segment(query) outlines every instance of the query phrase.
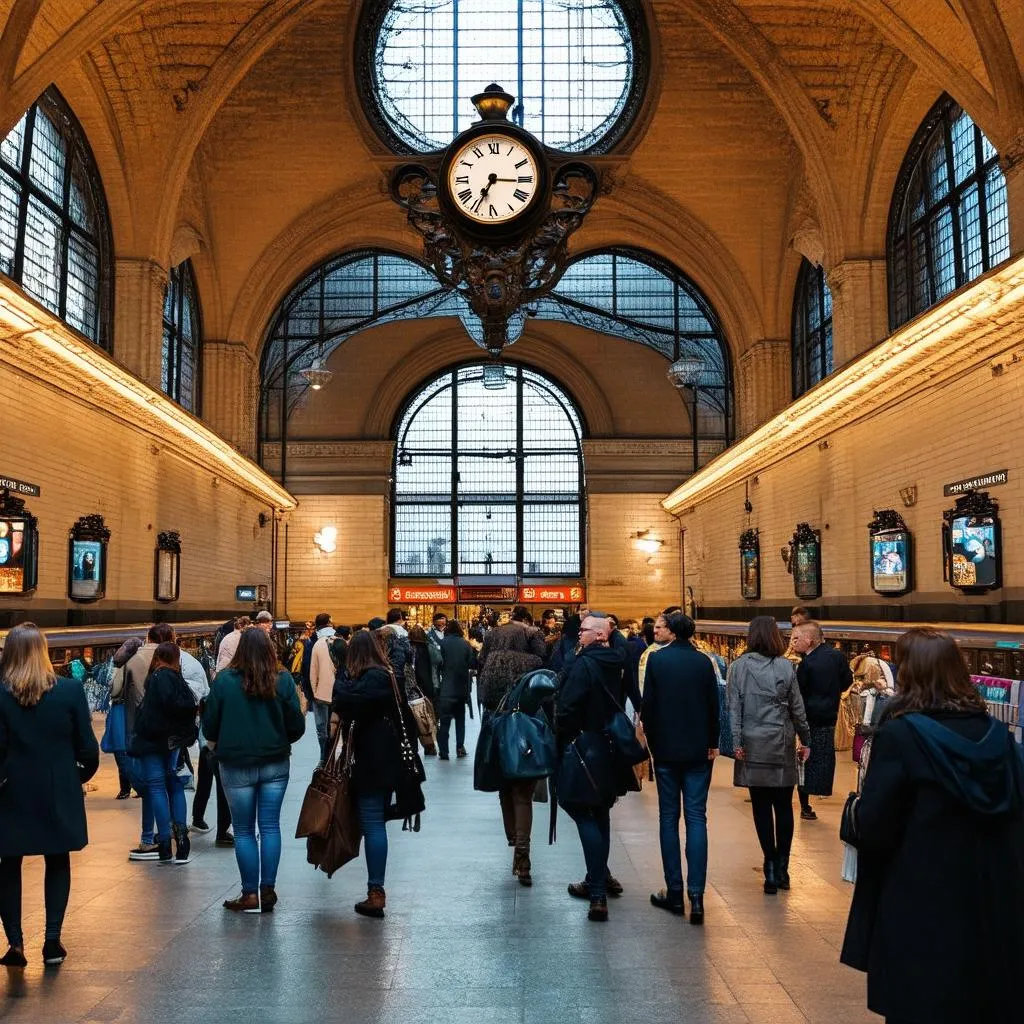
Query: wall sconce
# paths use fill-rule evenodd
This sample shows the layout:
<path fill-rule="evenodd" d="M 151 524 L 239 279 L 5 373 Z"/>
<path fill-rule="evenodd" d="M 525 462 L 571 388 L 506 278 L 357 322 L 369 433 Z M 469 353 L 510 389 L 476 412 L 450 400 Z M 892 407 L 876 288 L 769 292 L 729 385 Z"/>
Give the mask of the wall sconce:
<path fill-rule="evenodd" d="M 899 493 L 904 506 L 908 508 L 913 507 L 917 501 L 917 485 L 901 488 Z"/>
<path fill-rule="evenodd" d="M 314 537 L 314 542 L 321 550 L 325 554 L 333 553 L 337 547 L 337 538 L 338 532 L 336 528 L 332 526 L 324 526 Z"/>
<path fill-rule="evenodd" d="M 784 563 L 788 566 L 790 561 L 791 555 L 791 548 L 787 545 L 780 548 L 780 555 Z"/>
<path fill-rule="evenodd" d="M 634 536 L 634 547 L 638 550 L 650 555 L 658 553 L 664 544 L 664 541 L 649 537 L 650 530 L 646 529 L 637 532 Z"/>

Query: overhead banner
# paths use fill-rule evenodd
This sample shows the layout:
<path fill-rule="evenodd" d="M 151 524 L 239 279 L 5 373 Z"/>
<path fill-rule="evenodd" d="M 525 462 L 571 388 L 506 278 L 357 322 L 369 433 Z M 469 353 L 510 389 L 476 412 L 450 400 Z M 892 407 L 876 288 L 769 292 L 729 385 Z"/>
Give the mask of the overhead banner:
<path fill-rule="evenodd" d="M 456 589 L 452 586 L 390 586 L 388 594 L 388 600 L 390 604 L 413 603 L 454 603 L 456 599 Z"/>
<path fill-rule="evenodd" d="M 578 604 L 585 601 L 585 588 L 581 585 L 533 585 L 529 586 L 520 586 L 517 599 L 525 603 L 545 603 Z"/>

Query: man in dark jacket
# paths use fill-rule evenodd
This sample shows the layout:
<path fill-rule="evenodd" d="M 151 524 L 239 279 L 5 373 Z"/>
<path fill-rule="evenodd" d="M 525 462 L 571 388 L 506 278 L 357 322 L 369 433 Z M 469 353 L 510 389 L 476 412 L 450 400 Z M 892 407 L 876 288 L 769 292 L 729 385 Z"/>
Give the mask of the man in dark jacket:
<path fill-rule="evenodd" d="M 659 803 L 660 841 L 666 889 L 650 897 L 652 905 L 679 915 L 685 913 L 679 832 L 680 804 L 682 800 L 686 832 L 687 885 L 691 906 L 691 924 L 703 924 L 703 899 L 707 870 L 708 845 L 706 808 L 714 761 L 718 751 L 720 725 L 717 679 L 710 659 L 689 642 L 695 631 L 694 620 L 680 613 L 660 618 L 676 638 L 670 644 L 648 657 L 641 715 L 650 751 L 654 758 Z"/>
<path fill-rule="evenodd" d="M 835 769 L 835 728 L 838 717 L 841 696 L 853 683 L 852 673 L 845 655 L 837 649 L 826 644 L 818 622 L 809 621 L 798 624 L 793 631 L 790 647 L 802 657 L 797 669 L 797 678 L 804 704 L 811 735 L 811 754 L 805 768 L 805 784 L 798 789 L 801 806 L 801 819 L 816 820 L 817 816 L 810 804 L 809 795 L 828 796 L 832 794 Z"/>

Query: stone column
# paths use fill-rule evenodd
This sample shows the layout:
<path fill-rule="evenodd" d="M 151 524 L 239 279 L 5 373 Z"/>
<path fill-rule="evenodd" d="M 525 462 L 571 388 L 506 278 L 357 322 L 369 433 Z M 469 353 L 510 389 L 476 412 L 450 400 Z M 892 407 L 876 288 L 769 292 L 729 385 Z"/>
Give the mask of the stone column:
<path fill-rule="evenodd" d="M 139 378 L 157 390 L 162 390 L 162 361 L 163 303 L 169 276 L 168 270 L 155 260 L 147 258 L 124 257 L 116 259 L 115 291 L 115 329 L 113 343 L 113 355 Z"/>
<path fill-rule="evenodd" d="M 1017 145 L 1001 156 L 1000 162 L 1006 181 L 1011 254 L 1016 255 L 1024 252 L 1024 139 L 1020 139 Z"/>
<path fill-rule="evenodd" d="M 833 300 L 833 370 L 839 369 L 888 336 L 888 298 L 886 261 L 882 259 L 848 259 L 831 268 L 825 275 Z"/>
<path fill-rule="evenodd" d="M 753 343 L 739 357 L 737 368 L 736 389 L 737 437 L 746 436 L 786 406 L 792 398 L 791 361 L 791 340 L 787 339 L 762 339 Z"/>
<path fill-rule="evenodd" d="M 258 391 L 258 369 L 255 358 L 244 342 L 205 340 L 202 348 L 203 370 L 203 393 L 202 416 L 204 422 L 246 456 L 255 458 L 256 446 Z"/>

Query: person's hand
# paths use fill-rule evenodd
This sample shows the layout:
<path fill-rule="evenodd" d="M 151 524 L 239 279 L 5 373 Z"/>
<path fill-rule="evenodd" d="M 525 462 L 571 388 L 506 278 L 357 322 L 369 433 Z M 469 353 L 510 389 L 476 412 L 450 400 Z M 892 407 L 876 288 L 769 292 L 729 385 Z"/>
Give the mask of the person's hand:
<path fill-rule="evenodd" d="M 811 748 L 807 746 L 801 746 L 798 751 L 799 760 L 803 763 L 807 762 L 811 754 Z"/>
<path fill-rule="evenodd" d="M 734 756 L 737 761 L 741 761 L 745 760 L 745 749 L 741 747 L 737 747 L 734 751 Z"/>
<path fill-rule="evenodd" d="M 717 756 L 719 756 L 719 748 L 710 748 L 708 751 L 708 760 L 713 762 Z"/>

